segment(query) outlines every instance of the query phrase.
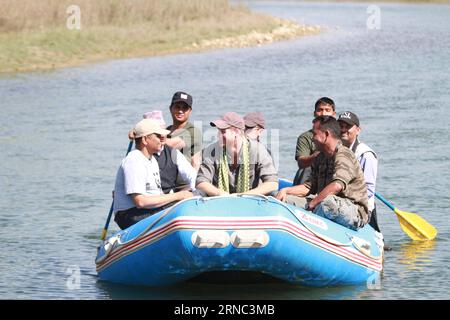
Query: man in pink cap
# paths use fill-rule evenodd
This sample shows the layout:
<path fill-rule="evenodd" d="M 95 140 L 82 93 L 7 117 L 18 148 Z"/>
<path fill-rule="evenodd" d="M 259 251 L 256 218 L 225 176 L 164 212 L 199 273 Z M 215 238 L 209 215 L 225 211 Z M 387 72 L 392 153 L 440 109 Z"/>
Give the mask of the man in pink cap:
<path fill-rule="evenodd" d="M 272 158 L 265 147 L 257 141 L 248 139 L 244 133 L 245 125 L 243 118 L 234 112 L 227 112 L 220 118 L 210 123 L 210 126 L 218 128 L 218 141 L 212 144 L 203 150 L 202 161 L 197 176 L 196 185 L 197 189 L 208 196 L 217 196 L 235 193 L 248 194 L 262 194 L 267 195 L 278 189 L 278 176 L 277 171 L 274 166 Z"/>
<path fill-rule="evenodd" d="M 248 138 L 254 140 L 260 141 L 260 137 L 265 128 L 265 121 L 263 116 L 262 113 L 258 112 L 249 112 L 251 113 L 247 113 L 244 117 L 245 127 L 245 132 Z"/>

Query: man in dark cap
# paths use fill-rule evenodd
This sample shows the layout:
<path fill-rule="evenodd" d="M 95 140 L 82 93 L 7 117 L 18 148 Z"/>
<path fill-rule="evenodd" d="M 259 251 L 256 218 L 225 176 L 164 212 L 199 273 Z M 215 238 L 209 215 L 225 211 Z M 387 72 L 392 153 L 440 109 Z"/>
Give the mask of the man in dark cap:
<path fill-rule="evenodd" d="M 192 165 L 196 169 L 198 169 L 200 161 L 200 153 L 202 146 L 202 136 L 201 131 L 188 121 L 192 111 L 193 100 L 191 94 L 179 91 L 174 94 L 169 108 L 172 118 L 173 124 L 167 127 L 170 132 L 166 144 L 172 148 L 179 149 Z"/>
<path fill-rule="evenodd" d="M 363 172 L 368 194 L 368 206 L 370 217 L 369 223 L 376 231 L 381 232 L 377 222 L 375 202 L 375 191 L 377 172 L 378 162 L 376 153 L 368 146 L 364 143 L 359 141 L 358 137 L 361 131 L 360 122 L 358 117 L 356 114 L 349 111 L 345 111 L 339 115 L 338 120 L 341 130 L 341 139 L 343 144 L 354 152 Z"/>
<path fill-rule="evenodd" d="M 202 153 L 202 162 L 199 169 L 196 182 L 196 188 L 208 196 L 217 196 L 235 193 L 256 194 L 262 194 L 267 195 L 278 189 L 278 175 L 273 163 L 272 158 L 265 147 L 257 141 L 248 139 L 244 133 L 245 127 L 244 118 L 233 112 L 227 112 L 220 118 L 210 123 L 210 125 L 217 128 L 218 132 L 218 141 L 205 148 Z"/>

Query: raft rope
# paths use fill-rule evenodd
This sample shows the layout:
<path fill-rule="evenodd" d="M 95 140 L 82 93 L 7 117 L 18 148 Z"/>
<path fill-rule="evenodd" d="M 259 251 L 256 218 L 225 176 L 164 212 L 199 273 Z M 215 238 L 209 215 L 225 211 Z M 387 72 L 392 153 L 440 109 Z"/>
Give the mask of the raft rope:
<path fill-rule="evenodd" d="M 242 196 L 244 195 L 231 194 L 233 195 L 228 195 L 209 197 L 205 197 L 197 196 L 187 199 L 181 200 L 183 201 L 178 202 L 171 207 L 150 225 L 145 228 L 139 235 L 125 242 L 121 242 L 119 237 L 118 242 L 120 245 L 124 245 L 132 241 L 136 240 L 145 235 L 151 230 L 153 229 L 153 227 L 165 217 L 169 215 L 176 208 L 185 202 L 195 200 L 203 202 L 209 201 L 215 199 L 221 198 L 238 197 Z M 266 199 L 268 198 L 267 197 L 263 195 L 257 195 L 255 196 L 260 196 L 265 198 Z"/>
<path fill-rule="evenodd" d="M 110 243 L 111 247 L 107 250 L 105 250 L 105 255 L 97 259 L 96 260 L 96 264 L 100 263 L 104 260 L 111 254 L 116 251 L 118 247 L 114 246 L 117 244 L 121 246 L 125 245 L 133 241 L 137 240 L 148 233 L 155 225 L 170 213 L 177 207 L 183 203 L 187 201 L 193 200 L 196 199 L 201 198 L 200 196 L 196 196 L 196 197 L 185 199 L 179 202 L 168 208 L 166 212 L 165 212 L 157 219 L 150 225 L 145 228 L 140 234 L 135 237 L 124 242 L 121 241 L 121 237 L 125 234 L 121 234 L 112 242 L 108 241 L 112 238 L 107 239 L 104 243 Z"/>
<path fill-rule="evenodd" d="M 201 198 L 200 196 L 196 196 L 196 197 L 189 198 L 178 202 L 169 208 L 157 219 L 150 225 L 145 228 L 139 235 L 125 242 L 120 242 L 120 238 L 119 240 L 119 244 L 124 245 L 132 241 L 134 241 L 145 235 L 159 222 L 176 208 L 183 203 L 189 201 Z"/>
<path fill-rule="evenodd" d="M 339 242 L 337 242 L 330 238 L 321 234 L 316 232 L 303 223 L 299 217 L 284 203 L 273 197 L 270 197 L 287 209 L 304 227 L 316 236 L 321 239 L 334 245 L 339 246 L 349 246 L 353 245 L 356 249 L 366 256 L 374 260 L 379 260 L 383 256 L 377 257 L 372 255 L 362 248 L 353 240 L 353 236 L 347 233 L 345 233 L 350 240 L 348 243 L 343 244 Z"/>
<path fill-rule="evenodd" d="M 216 199 L 221 198 L 237 197 L 254 198 L 261 198 L 267 202 L 275 203 L 280 205 L 286 209 L 291 213 L 300 224 L 317 237 L 333 245 L 338 246 L 349 246 L 353 245 L 356 249 L 368 257 L 375 260 L 379 260 L 379 257 L 375 257 L 369 254 L 363 249 L 361 248 L 353 241 L 352 236 L 347 233 L 346 234 L 351 240 L 347 243 L 341 243 L 336 241 L 313 230 L 309 227 L 296 215 L 294 211 L 283 202 L 271 196 L 267 196 L 258 194 L 252 195 L 239 195 L 236 194 L 232 195 L 227 195 L 211 197 L 206 198 L 204 197 L 198 196 L 180 201 L 172 206 L 150 225 L 143 230 L 139 235 L 125 242 L 121 242 L 121 236 L 115 242 L 122 246 L 132 241 L 134 241 L 145 235 L 154 228 L 153 227 L 165 217 L 172 213 L 175 208 L 188 201 L 197 200 L 197 201 L 205 202 Z M 103 260 L 108 256 L 115 251 L 116 248 L 112 248 L 100 259 Z"/>
<path fill-rule="evenodd" d="M 309 231 L 317 237 L 331 244 L 338 246 L 348 246 L 352 245 L 353 241 L 349 241 L 348 243 L 341 243 L 336 241 L 332 239 L 313 230 L 304 223 L 295 213 L 292 209 L 288 207 L 285 203 L 271 196 L 270 197 L 278 204 L 279 204 L 289 211 L 296 219 L 298 221 Z"/>
<path fill-rule="evenodd" d="M 206 197 L 195 196 L 197 197 L 182 200 L 171 207 L 150 225 L 143 230 L 139 235 L 128 241 L 124 242 L 118 241 L 119 244 L 124 245 L 131 241 L 136 240 L 148 233 L 159 222 L 165 217 L 169 215 L 176 208 L 183 203 L 188 201 L 195 200 L 203 202 L 209 201 L 220 198 L 238 197 L 255 198 L 259 197 L 268 202 L 271 200 L 276 203 L 280 205 L 289 211 L 301 225 L 303 225 L 306 229 L 319 238 L 327 242 L 337 246 L 350 246 L 354 241 L 350 241 L 344 244 L 336 241 L 313 230 L 304 223 L 286 204 L 271 196 L 259 195 L 260 194 L 250 195 L 239 195 L 235 194 L 233 195 L 229 195 L 210 197 L 204 198 Z"/>
<path fill-rule="evenodd" d="M 367 257 L 377 261 L 382 260 L 383 260 L 383 248 L 381 248 L 380 249 L 377 244 L 378 249 L 379 248 L 380 252 L 380 256 L 377 256 L 379 257 L 370 254 L 370 250 L 371 249 L 366 250 L 357 244 L 357 242 L 353 240 L 354 238 L 355 237 L 347 233 L 346 234 L 351 240 L 355 248 Z M 367 251 L 369 250 L 369 254 Z M 364 238 L 363 240 L 365 241 Z"/>
<path fill-rule="evenodd" d="M 127 241 L 123 242 L 121 240 L 121 236 L 125 235 L 121 234 L 115 242 L 116 243 L 123 246 L 144 236 L 153 229 L 153 227 L 165 217 L 169 215 L 176 208 L 182 204 L 188 201 L 197 200 L 201 200 L 201 202 L 205 202 L 210 200 L 213 199 L 229 197 L 235 197 L 238 195 L 225 195 L 221 196 L 218 196 L 206 198 L 205 197 L 197 196 L 187 199 L 181 200 L 183 201 L 178 202 L 172 206 L 150 225 L 145 228 L 140 234 L 133 238 Z M 116 248 L 112 248 L 105 256 L 101 258 L 102 260 L 106 258 L 108 256 L 115 251 Z"/>

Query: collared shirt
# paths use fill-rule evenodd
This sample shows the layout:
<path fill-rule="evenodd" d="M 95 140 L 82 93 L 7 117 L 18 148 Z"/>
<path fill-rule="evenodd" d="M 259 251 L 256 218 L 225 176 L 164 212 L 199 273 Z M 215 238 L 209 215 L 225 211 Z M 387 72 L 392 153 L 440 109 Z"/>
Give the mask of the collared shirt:
<path fill-rule="evenodd" d="M 313 141 L 313 131 L 312 129 L 303 133 L 298 137 L 296 146 L 295 155 L 295 159 L 297 162 L 299 157 L 308 157 L 312 155 L 317 149 Z M 303 168 L 299 168 L 298 172 L 297 172 L 295 180 L 295 184 L 302 184 L 310 178 L 311 172 L 311 166 Z"/>
<path fill-rule="evenodd" d="M 196 153 L 202 151 L 202 134 L 200 130 L 195 127 L 191 122 L 187 122 L 184 128 L 178 129 L 171 133 L 168 137 L 171 138 L 180 137 L 184 142 L 186 146 L 179 151 L 190 161 L 192 156 Z M 166 128 L 166 129 L 171 131 L 173 126 L 171 125 Z"/>
<path fill-rule="evenodd" d="M 295 159 L 297 162 L 298 158 L 298 157 L 311 156 L 317 149 L 313 141 L 313 131 L 312 129 L 303 133 L 298 137 L 296 147 L 295 155 Z"/>
<path fill-rule="evenodd" d="M 356 139 L 350 147 L 351 150 L 355 150 L 355 156 L 360 164 L 361 168 L 363 172 L 366 185 L 368 193 L 368 207 L 370 212 L 372 212 L 375 206 L 375 197 L 377 172 L 378 164 L 378 160 L 375 152 L 369 147 L 364 143 L 358 141 L 358 143 L 355 148 Z"/>
<path fill-rule="evenodd" d="M 349 199 L 358 206 L 358 211 L 364 224 L 368 222 L 368 201 L 367 190 L 362 170 L 353 152 L 348 148 L 342 145 L 342 143 L 338 143 L 335 154 L 328 159 L 322 152 L 315 158 L 310 179 L 304 183 L 310 188 L 310 194 L 318 194 L 328 185 L 334 181 L 342 186 L 342 191 L 336 195 L 340 197 Z"/>
<path fill-rule="evenodd" d="M 254 189 L 262 182 L 278 182 L 278 175 L 272 159 L 264 145 L 254 140 L 249 140 L 249 151 L 250 158 L 249 173 L 250 189 Z M 203 182 L 208 182 L 217 187 L 218 185 L 218 178 L 220 158 L 222 150 L 218 143 L 214 143 L 203 150 L 202 164 L 201 165 L 198 172 L 196 184 Z M 236 193 L 236 184 L 239 171 L 242 166 L 242 149 L 238 159 L 238 165 L 235 171 L 233 169 L 231 159 L 228 159 L 229 167 L 229 175 L 230 193 Z"/>

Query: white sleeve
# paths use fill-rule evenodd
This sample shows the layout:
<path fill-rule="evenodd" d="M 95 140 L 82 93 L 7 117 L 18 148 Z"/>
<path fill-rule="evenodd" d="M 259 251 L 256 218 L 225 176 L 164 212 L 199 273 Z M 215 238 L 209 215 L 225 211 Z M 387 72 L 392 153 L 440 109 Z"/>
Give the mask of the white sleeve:
<path fill-rule="evenodd" d="M 124 181 L 125 193 L 128 195 L 135 193 L 142 194 L 146 194 L 146 185 L 145 168 L 143 168 L 141 162 L 133 158 L 130 158 L 123 162 Z"/>
<path fill-rule="evenodd" d="M 372 152 L 366 152 L 361 155 L 360 164 L 363 171 L 364 176 L 367 189 L 368 192 L 369 210 L 372 211 L 374 207 L 375 199 L 375 193 L 377 173 L 378 161 Z"/>
<path fill-rule="evenodd" d="M 179 173 L 181 177 L 185 182 L 189 184 L 192 190 L 195 190 L 195 186 L 196 182 L 197 172 L 188 161 L 185 157 L 179 150 L 175 149 L 177 154 L 176 159 L 176 164 L 178 168 Z"/>

